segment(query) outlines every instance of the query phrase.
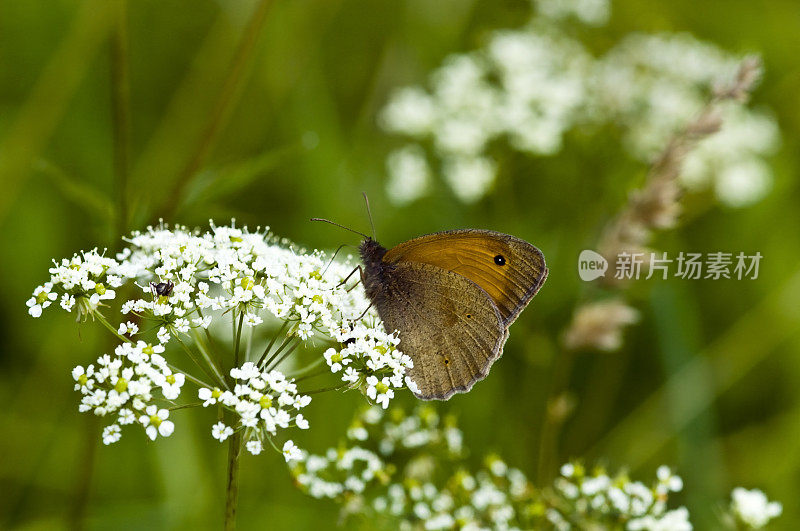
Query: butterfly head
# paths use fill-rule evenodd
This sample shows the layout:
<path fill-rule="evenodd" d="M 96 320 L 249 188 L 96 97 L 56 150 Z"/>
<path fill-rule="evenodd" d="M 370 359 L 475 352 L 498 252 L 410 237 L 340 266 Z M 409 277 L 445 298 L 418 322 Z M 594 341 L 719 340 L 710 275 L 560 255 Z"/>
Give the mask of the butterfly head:
<path fill-rule="evenodd" d="M 372 266 L 380 266 L 383 257 L 388 250 L 382 246 L 375 240 L 367 236 L 361 243 L 359 247 L 359 252 L 365 267 L 369 269 Z"/>

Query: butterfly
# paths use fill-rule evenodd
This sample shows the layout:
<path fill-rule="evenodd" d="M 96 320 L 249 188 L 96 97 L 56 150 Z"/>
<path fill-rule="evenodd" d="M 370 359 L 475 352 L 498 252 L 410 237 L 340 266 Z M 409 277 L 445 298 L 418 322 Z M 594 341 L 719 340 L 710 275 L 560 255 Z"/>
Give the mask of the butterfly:
<path fill-rule="evenodd" d="M 446 400 L 456 393 L 469 391 L 474 384 L 487 376 L 492 365 L 501 355 L 509 334 L 508 329 L 542 286 L 549 274 L 541 250 L 523 240 L 506 234 L 485 230 L 465 229 L 434 233 L 410 240 L 387 250 L 374 239 L 365 235 L 359 249 L 363 264 L 361 278 L 367 297 L 376 308 L 387 332 L 397 331 L 400 339 L 399 349 L 414 361 L 409 375 L 419 388 L 413 392 L 419 398 L 427 400 Z"/>

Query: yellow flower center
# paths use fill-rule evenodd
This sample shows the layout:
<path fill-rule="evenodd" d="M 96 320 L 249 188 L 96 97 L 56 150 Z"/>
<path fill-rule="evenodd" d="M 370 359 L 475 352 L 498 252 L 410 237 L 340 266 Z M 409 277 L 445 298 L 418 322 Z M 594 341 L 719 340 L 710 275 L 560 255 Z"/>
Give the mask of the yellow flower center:
<path fill-rule="evenodd" d="M 126 391 L 128 386 L 128 382 L 127 380 L 123 378 L 119 378 L 114 388 L 118 393 L 122 393 Z"/>
<path fill-rule="evenodd" d="M 86 385 L 88 382 L 88 377 L 84 374 L 83 374 L 79 376 L 78 381 L 81 385 Z"/>
<path fill-rule="evenodd" d="M 252 290 L 255 284 L 254 280 L 250 277 L 246 277 L 241 279 L 240 283 L 241 287 L 245 289 L 246 290 Z"/>
<path fill-rule="evenodd" d="M 106 290 L 105 286 L 101 283 L 97 283 L 95 287 L 95 291 L 100 295 L 101 295 L 105 294 Z"/>
<path fill-rule="evenodd" d="M 176 380 L 174 375 L 170 374 L 165 378 L 168 383 L 170 384 L 174 384 Z"/>
<path fill-rule="evenodd" d="M 212 391 L 211 396 L 216 399 L 217 399 L 222 395 L 222 391 L 218 388 L 214 388 Z"/>
<path fill-rule="evenodd" d="M 264 409 L 268 409 L 272 404 L 272 399 L 270 396 L 266 395 L 262 397 L 261 397 L 259 401 L 260 406 Z"/>
<path fill-rule="evenodd" d="M 380 382 L 375 385 L 375 387 L 378 392 L 378 393 L 382 394 L 386 393 L 389 389 L 388 385 L 382 382 Z"/>
<path fill-rule="evenodd" d="M 46 301 L 48 297 L 48 293 L 44 291 L 42 291 L 36 296 L 36 300 L 38 304 L 42 304 Z"/>
<path fill-rule="evenodd" d="M 156 427 L 157 427 L 162 423 L 162 419 L 156 415 L 151 415 L 150 418 L 150 423 Z"/>
<path fill-rule="evenodd" d="M 154 354 L 154 350 L 152 346 L 148 344 L 147 346 L 142 349 L 143 354 L 150 355 Z"/>

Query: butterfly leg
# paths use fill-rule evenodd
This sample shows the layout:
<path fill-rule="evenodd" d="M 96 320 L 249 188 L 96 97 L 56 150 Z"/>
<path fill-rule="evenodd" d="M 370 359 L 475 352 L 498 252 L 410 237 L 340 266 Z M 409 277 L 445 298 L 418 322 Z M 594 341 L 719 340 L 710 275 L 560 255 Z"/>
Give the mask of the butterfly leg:
<path fill-rule="evenodd" d="M 340 287 L 345 284 L 356 271 L 360 272 L 362 279 L 363 277 L 363 272 L 361 266 L 362 265 L 358 265 L 335 287 Z"/>
<path fill-rule="evenodd" d="M 361 320 L 363 318 L 373 305 L 372 301 L 369 305 L 356 320 L 357 321 Z"/>

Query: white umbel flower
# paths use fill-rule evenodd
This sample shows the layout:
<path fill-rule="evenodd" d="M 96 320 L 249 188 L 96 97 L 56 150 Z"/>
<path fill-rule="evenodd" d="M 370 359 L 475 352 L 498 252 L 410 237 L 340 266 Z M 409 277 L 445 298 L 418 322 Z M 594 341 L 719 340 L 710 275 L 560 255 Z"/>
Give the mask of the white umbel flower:
<path fill-rule="evenodd" d="M 159 409 L 154 405 L 146 407 L 145 414 L 140 416 L 139 421 L 145 428 L 146 434 L 151 440 L 155 440 L 157 436 L 168 437 L 174 432 L 174 423 L 168 420 L 169 412 L 167 409 Z"/>
<path fill-rule="evenodd" d="M 782 514 L 782 504 L 774 501 L 770 502 L 762 490 L 756 489 L 748 490 L 741 487 L 736 487 L 732 492 L 731 510 L 734 515 L 745 524 L 753 528 L 762 528 L 772 519 Z"/>

